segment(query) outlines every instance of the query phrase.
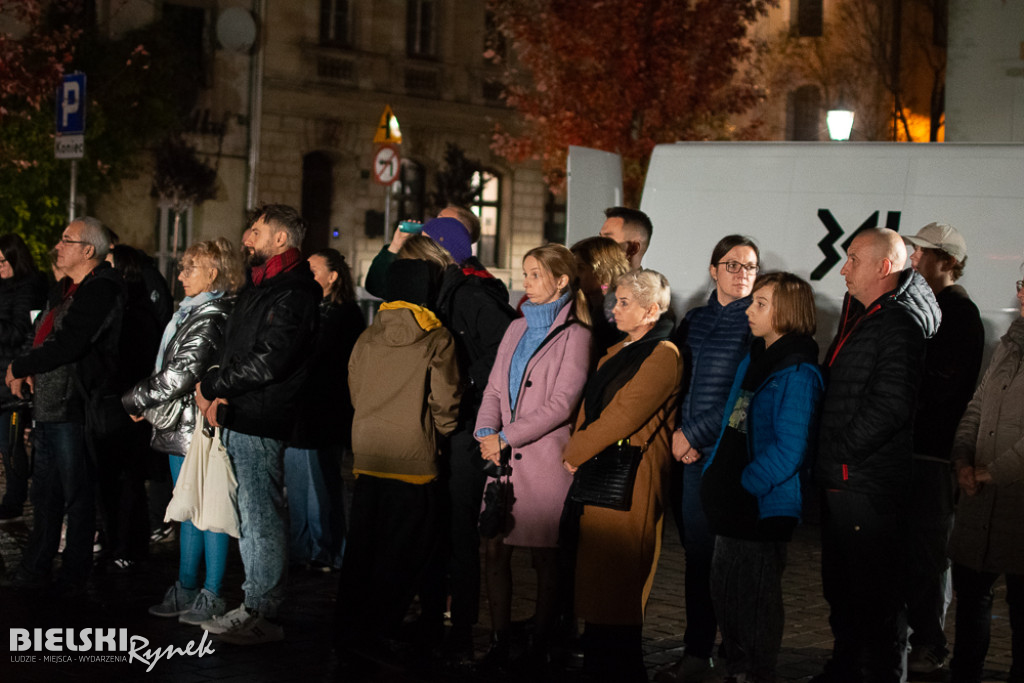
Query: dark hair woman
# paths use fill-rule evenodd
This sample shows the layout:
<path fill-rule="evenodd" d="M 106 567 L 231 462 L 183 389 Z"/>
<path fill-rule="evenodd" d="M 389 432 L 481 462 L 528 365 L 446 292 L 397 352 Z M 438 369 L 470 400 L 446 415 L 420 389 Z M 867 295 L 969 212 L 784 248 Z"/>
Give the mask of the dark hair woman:
<path fill-rule="evenodd" d="M 710 591 L 710 573 L 715 536 L 709 529 L 701 502 L 700 489 L 704 457 L 710 454 L 717 438 L 730 389 L 737 367 L 749 348 L 750 332 L 745 312 L 750 304 L 750 295 L 759 266 L 759 250 L 751 239 L 741 235 L 728 235 L 717 243 L 711 255 L 709 271 L 714 287 L 706 305 L 691 309 L 680 324 L 674 339 L 685 359 L 688 372 L 681 387 L 684 397 L 672 443 L 672 455 L 681 463 L 680 504 L 675 512 L 681 540 L 685 550 L 685 597 L 686 627 L 684 635 L 685 655 L 673 668 L 658 673 L 658 683 L 673 683 L 702 676 L 710 670 L 712 651 L 716 637 L 717 624 Z"/>
<path fill-rule="evenodd" d="M 782 579 L 788 542 L 802 512 L 800 472 L 808 447 L 824 386 L 818 364 L 818 347 L 812 336 L 815 330 L 815 302 L 810 285 L 791 273 L 773 273 L 760 278 L 754 283 L 751 305 L 745 310 L 754 339 L 749 353 L 739 365 L 726 405 L 718 440 L 704 467 L 701 494 L 710 529 L 716 534 L 710 586 L 722 637 L 721 656 L 727 677 L 754 682 L 773 682 L 784 626 Z"/>
<path fill-rule="evenodd" d="M 673 323 L 667 313 L 671 291 L 665 278 L 656 271 L 640 270 L 619 277 L 616 293 L 615 320 L 626 339 L 610 348 L 586 384 L 576 426 L 562 457 L 571 473 L 610 446 L 624 439 L 636 446 L 647 444 L 633 486 L 631 507 L 627 512 L 585 504 L 580 518 L 576 570 L 576 612 L 586 623 L 583 639 L 585 671 L 598 680 L 630 682 L 648 680 L 642 652 L 642 626 L 644 612 L 658 558 L 663 515 L 666 506 L 674 396 L 678 393 L 682 364 L 677 348 L 668 340 Z"/>
<path fill-rule="evenodd" d="M 187 249 L 181 259 L 179 279 L 183 285 L 185 297 L 167 325 L 160 340 L 155 369 L 150 376 L 140 381 L 122 397 L 122 403 L 134 420 L 145 419 L 153 424 L 152 449 L 167 453 L 173 481 L 177 482 L 197 421 L 198 413 L 194 399 L 195 384 L 219 354 L 226 320 L 234 304 L 234 294 L 245 282 L 239 253 L 228 240 L 221 238 L 215 241 L 195 243 Z M 224 613 L 226 606 L 220 592 L 227 559 L 229 536 L 224 533 L 198 529 L 188 520 L 180 525 L 180 559 L 178 579 L 167 591 L 162 602 L 149 608 L 150 614 L 161 617 L 178 617 L 181 622 L 195 625 Z M 205 565 L 205 576 L 200 587 L 199 574 L 200 565 Z"/>
<path fill-rule="evenodd" d="M 32 332 L 32 312 L 45 308 L 47 288 L 45 277 L 37 270 L 26 245 L 20 236 L 13 234 L 0 235 L 0 366 L 5 370 L 12 360 L 31 344 Z M 6 487 L 0 508 L 0 520 L 21 517 L 28 494 L 29 464 L 24 447 L 23 432 L 29 414 L 27 410 L 0 409 L 0 423 L 6 431 L 13 426 L 13 434 L 4 433 L 0 440 L 0 448 L 6 479 Z M 0 390 L 0 402 L 7 403 L 13 399 L 9 389 L 4 385 Z"/>
<path fill-rule="evenodd" d="M 348 361 L 356 340 L 365 328 L 365 322 L 358 305 L 349 267 L 343 255 L 335 249 L 328 248 L 316 252 L 308 258 L 310 268 L 323 293 L 320 309 L 320 325 L 310 366 L 312 370 L 302 393 L 303 406 L 284 457 L 285 482 L 288 499 L 290 527 L 289 556 L 293 564 L 309 565 L 325 570 L 340 568 L 344 526 L 341 468 L 343 452 L 351 447 L 351 425 L 353 412 L 348 387 Z"/>

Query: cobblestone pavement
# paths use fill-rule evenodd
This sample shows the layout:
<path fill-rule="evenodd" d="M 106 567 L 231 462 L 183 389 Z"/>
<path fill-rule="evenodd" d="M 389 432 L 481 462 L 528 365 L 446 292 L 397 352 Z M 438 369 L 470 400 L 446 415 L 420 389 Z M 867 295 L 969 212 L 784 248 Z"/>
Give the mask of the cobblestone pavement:
<path fill-rule="evenodd" d="M 290 578 L 289 598 L 280 616 L 287 640 L 257 647 L 237 647 L 211 640 L 212 654 L 164 656 L 156 660 L 150 672 L 142 661 L 107 663 L 87 661 L 82 653 L 65 652 L 73 661 L 44 661 L 45 652 L 7 653 L 0 662 L 0 682 L 67 681 L 163 681 L 182 683 L 209 681 L 482 681 L 489 677 L 471 669 L 447 670 L 425 666 L 381 666 L 373 673 L 357 673 L 343 666 L 332 648 L 331 625 L 338 574 L 295 570 Z M 169 647 L 201 646 L 202 630 L 147 615 L 147 607 L 158 602 L 177 574 L 177 543 L 154 544 L 148 563 L 130 572 L 96 571 L 88 596 L 71 602 L 0 588 L 0 633 L 6 641 L 11 628 L 124 628 L 133 643 L 148 642 L 138 653 L 165 654 Z M 810 523 L 798 529 L 790 548 L 784 583 L 786 624 L 779 669 L 781 681 L 804 681 L 819 672 L 832 644 L 820 582 L 820 548 L 817 525 Z M 656 670 L 680 657 L 683 627 L 682 596 L 684 557 L 670 520 L 666 527 L 664 548 L 649 605 L 644 634 L 646 658 L 652 678 Z M 1005 680 L 1010 664 L 1010 638 L 1004 587 L 999 582 L 985 681 Z M 533 584 L 527 551 L 514 554 L 515 601 L 513 618 L 523 620 L 531 616 Z M 27 518 L 0 523 L 0 552 L 7 568 L 16 566 L 32 520 Z M 230 609 L 241 601 L 242 566 L 235 545 L 230 556 L 225 591 Z M 486 600 L 475 636 L 478 657 L 487 649 Z M 548 680 L 574 680 L 572 673 L 561 673 Z M 946 630 L 952 639 L 954 602 Z M 926 680 L 945 681 L 945 672 Z M 32 661 L 16 660 L 19 656 L 36 658 Z"/>

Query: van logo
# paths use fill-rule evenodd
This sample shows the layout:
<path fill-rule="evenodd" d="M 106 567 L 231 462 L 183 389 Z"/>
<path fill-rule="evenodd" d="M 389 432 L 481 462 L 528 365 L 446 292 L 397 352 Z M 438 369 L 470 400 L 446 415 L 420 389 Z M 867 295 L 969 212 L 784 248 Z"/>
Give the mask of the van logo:
<path fill-rule="evenodd" d="M 817 213 L 819 219 L 826 229 L 827 235 L 816 244 L 825 257 L 811 273 L 810 280 L 815 281 L 821 280 L 842 258 L 835 248 L 835 242 L 845 234 L 843 228 L 828 209 L 819 209 Z M 843 251 L 847 251 L 854 238 L 862 231 L 870 228 L 879 227 L 879 211 L 875 211 L 852 232 L 847 240 L 842 243 Z M 888 211 L 885 227 L 898 232 L 899 228 L 901 211 Z"/>

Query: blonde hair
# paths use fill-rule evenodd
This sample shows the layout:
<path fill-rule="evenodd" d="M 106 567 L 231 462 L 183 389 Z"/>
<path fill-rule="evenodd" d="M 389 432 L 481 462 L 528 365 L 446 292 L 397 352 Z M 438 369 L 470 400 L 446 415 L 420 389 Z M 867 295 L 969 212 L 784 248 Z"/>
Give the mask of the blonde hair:
<path fill-rule="evenodd" d="M 616 282 L 616 287 L 628 287 L 639 305 L 644 309 L 656 303 L 659 313 L 659 318 L 669 309 L 671 294 L 669 283 L 666 277 L 657 271 L 647 269 L 635 270 L 620 276 Z"/>
<path fill-rule="evenodd" d="M 524 264 L 527 257 L 532 257 L 557 281 L 563 274 L 569 279 L 567 288 L 572 294 L 573 315 L 578 320 L 589 327 L 592 323 L 584 294 L 579 288 L 579 282 L 575 257 L 569 249 L 559 244 L 551 243 L 530 249 L 524 256 Z"/>
<path fill-rule="evenodd" d="M 424 260 L 436 263 L 442 270 L 455 263 L 448 251 L 439 245 L 431 238 L 422 234 L 417 234 L 409 237 L 397 254 L 398 259 L 415 259 Z"/>
<path fill-rule="evenodd" d="M 630 271 L 630 263 L 621 245 L 609 237 L 595 236 L 582 239 L 569 248 L 584 264 L 592 270 L 599 284 L 611 286 L 622 275 Z"/>
<path fill-rule="evenodd" d="M 217 269 L 217 275 L 211 286 L 211 290 L 222 291 L 229 295 L 238 291 L 245 283 L 245 276 L 241 260 L 241 256 L 229 240 L 222 237 L 212 241 L 203 241 L 195 243 L 186 249 L 181 259 L 181 266 L 186 267 L 204 260 L 209 262 L 209 266 Z"/>

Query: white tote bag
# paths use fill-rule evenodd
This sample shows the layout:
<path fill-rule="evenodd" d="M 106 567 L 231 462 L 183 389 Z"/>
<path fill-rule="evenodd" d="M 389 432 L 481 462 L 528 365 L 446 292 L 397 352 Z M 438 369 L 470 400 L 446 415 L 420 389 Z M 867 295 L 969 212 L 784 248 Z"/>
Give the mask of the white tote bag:
<path fill-rule="evenodd" d="M 198 427 L 194 432 L 174 489 L 172 498 L 166 510 L 165 521 L 190 521 L 197 529 L 227 534 L 236 538 L 240 538 L 240 525 L 237 504 L 237 481 L 229 458 L 220 438 L 220 429 L 216 430 L 212 438 L 205 435 Z"/>

